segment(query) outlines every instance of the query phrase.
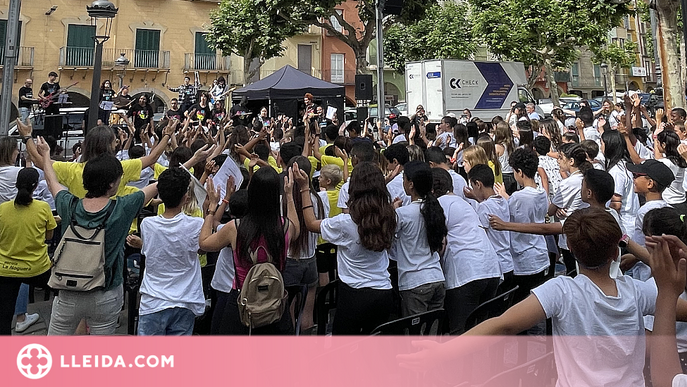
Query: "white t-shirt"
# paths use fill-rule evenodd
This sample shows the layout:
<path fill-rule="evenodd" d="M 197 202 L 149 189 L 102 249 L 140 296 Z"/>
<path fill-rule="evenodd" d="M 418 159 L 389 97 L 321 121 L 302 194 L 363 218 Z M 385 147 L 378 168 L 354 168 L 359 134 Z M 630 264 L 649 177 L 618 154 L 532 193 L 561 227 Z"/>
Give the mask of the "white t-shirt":
<path fill-rule="evenodd" d="M 394 252 L 394 258 L 398 264 L 398 274 L 399 290 L 410 290 L 422 285 L 444 281 L 444 277 L 437 252 L 431 252 L 427 237 L 427 230 L 424 218 L 420 212 L 422 201 L 415 201 L 408 205 L 396 209 L 397 219 L 396 235 L 392 248 Z"/>
<path fill-rule="evenodd" d="M 231 292 L 235 276 L 235 269 L 233 259 L 233 252 L 232 247 L 228 246 L 220 250 L 213 277 L 211 283 L 211 287 L 216 290 L 226 293 Z M 217 232 L 226 225 L 222 224 L 217 226 Z"/>
<path fill-rule="evenodd" d="M 687 353 L 687 322 L 676 321 L 676 337 L 678 353 Z M 649 331 L 653 331 L 654 319 L 654 315 L 648 315 L 644 317 L 644 321 L 645 329 Z M 645 282 L 649 285 L 656 287 L 655 278 L 650 278 Z M 687 300 L 687 292 L 683 292 L 679 297 L 683 300 Z"/>
<path fill-rule="evenodd" d="M 447 146 L 450 147 L 456 148 L 456 140 L 454 135 L 450 132 L 444 132 L 437 136 L 436 140 L 435 140 L 434 144 L 439 144 L 434 146 L 436 146 L 440 147 L 443 151 Z M 446 144 L 448 136 L 450 136 L 450 140 L 448 145 Z"/>
<path fill-rule="evenodd" d="M 685 203 L 686 198 L 685 191 L 683 187 L 685 176 L 685 168 L 681 168 L 665 157 L 657 160 L 669 167 L 675 178 L 671 184 L 663 191 L 662 196 L 667 203 L 672 205 Z"/>
<path fill-rule="evenodd" d="M 651 210 L 660 208 L 669 207 L 669 205 L 663 200 L 653 200 L 647 202 L 642 206 L 638 210 L 636 217 L 633 233 L 627 235 L 630 235 L 632 240 L 633 240 L 638 244 L 645 247 L 645 236 L 642 230 L 643 226 L 643 222 L 646 215 Z"/>
<path fill-rule="evenodd" d="M 585 139 L 594 141 L 598 144 L 600 144 L 601 136 L 598 130 L 593 126 L 589 126 L 584 128 L 583 131 L 585 138 Z"/>
<path fill-rule="evenodd" d="M 464 285 L 475 280 L 501 277 L 501 270 L 497 255 L 487 236 L 486 232 L 482 228 L 477 214 L 471 206 L 460 197 L 448 194 L 442 196 L 438 199 L 444 210 L 448 232 L 445 251 L 442 260 L 442 265 L 446 279 L 446 289 L 453 289 Z"/>
<path fill-rule="evenodd" d="M 560 167 L 556 159 L 547 155 L 538 155 L 539 162 L 538 167 L 544 169 L 549 183 L 548 189 L 550 198 L 554 198 L 553 197 L 560 184 L 563 179 L 560 173 Z M 541 178 L 538 173 L 535 176 L 535 181 L 539 187 L 544 188 L 541 184 Z"/>
<path fill-rule="evenodd" d="M 540 120 L 541 118 L 537 112 L 532 112 L 534 113 L 528 113 L 528 118 L 529 116 L 530 120 Z"/>
<path fill-rule="evenodd" d="M 508 202 L 505 198 L 498 196 L 493 196 L 478 204 L 476 212 L 483 229 L 485 229 L 487 236 L 493 247 L 499 260 L 500 269 L 502 273 L 512 272 L 514 268 L 513 264 L 513 260 L 510 249 L 511 244 L 509 231 L 499 231 L 490 227 L 489 222 L 489 215 L 495 215 L 502 219 L 510 219 L 510 215 Z"/>
<path fill-rule="evenodd" d="M 321 202 L 322 200 L 323 208 L 324 218 L 328 217 L 329 214 L 331 209 L 330 206 L 329 199 L 327 193 L 327 191 L 320 191 L 317 193 L 320 198 Z"/>
<path fill-rule="evenodd" d="M 672 382 L 672 387 L 687 387 L 687 375 L 683 374 L 676 374 L 673 379 Z"/>
<path fill-rule="evenodd" d="M 342 186 L 339 192 L 339 197 L 337 203 L 337 207 L 343 209 L 347 209 L 347 203 L 349 199 L 349 193 L 348 193 L 350 182 L 350 176 L 345 183 Z"/>
<path fill-rule="evenodd" d="M 177 307 L 189 309 L 197 316 L 203 315 L 205 308 L 205 299 L 203 294 L 200 262 L 198 258 L 198 244 L 200 231 L 203 224 L 203 219 L 189 216 L 180 213 L 170 219 L 159 216 L 145 218 L 141 223 L 141 236 L 143 243 L 142 252 L 146 257 L 146 265 L 140 290 L 141 296 L 139 314 L 143 315 L 158 312 L 165 309 Z"/>
<path fill-rule="evenodd" d="M 621 227 L 624 234 L 632 235 L 637 213 L 639 209 L 639 201 L 637 195 L 634 191 L 633 175 L 626 169 L 626 162 L 621 160 L 607 172 L 613 177 L 615 185 L 614 193 L 622 197 L 621 210 L 620 208 Z"/>
<path fill-rule="evenodd" d="M 644 386 L 643 370 L 645 359 L 645 342 L 643 316 L 654 313 L 657 294 L 656 288 L 626 276 L 620 276 L 615 279 L 618 296 L 608 296 L 583 273 L 574 278 L 563 276 L 552 279 L 532 290 L 545 312 L 547 318 L 552 318 L 554 341 L 554 350 L 558 373 L 557 386 Z"/>
<path fill-rule="evenodd" d="M 317 244 L 317 240 L 319 235 L 311 232 L 306 229 L 301 229 L 300 233 L 301 232 L 306 232 L 308 235 L 308 239 L 305 248 L 301 250 L 298 257 L 293 256 L 290 248 L 286 258 L 293 259 L 307 259 L 311 258 L 315 256 L 315 251 Z M 311 200 L 316 219 L 319 219 L 319 205 L 317 199 L 315 195 L 311 193 Z M 326 214 L 327 212 L 323 212 Z"/>
<path fill-rule="evenodd" d="M 588 207 L 590 205 L 582 201 L 581 196 L 581 187 L 584 176 L 580 171 L 576 171 L 567 178 L 560 181 L 559 189 L 555 192 L 551 203 L 560 208 L 566 210 L 568 217 L 576 210 Z M 559 247 L 563 249 L 568 249 L 566 234 L 561 234 L 559 238 Z"/>
<path fill-rule="evenodd" d="M 638 155 L 641 159 L 654 159 L 655 157 L 654 153 L 643 144 L 639 141 L 636 141 L 634 148 Z"/>
<path fill-rule="evenodd" d="M 548 251 L 545 239 L 543 235 L 539 235 L 526 233 L 511 232 L 511 250 L 514 266 L 514 275 L 529 275 L 539 273 L 550 266 L 548 255 Z M 510 213 L 510 221 L 518 223 L 545 223 L 545 218 L 548 208 L 548 202 L 546 193 L 542 188 L 524 187 L 522 190 L 514 192 L 508 201 Z"/>
<path fill-rule="evenodd" d="M 361 243 L 357 226 L 351 218 L 350 214 L 340 214 L 334 217 L 322 220 L 320 227 L 322 238 L 338 246 L 337 253 L 337 265 L 340 279 L 347 285 L 357 289 L 363 288 L 384 289 L 391 289 L 390 275 L 388 271 L 389 261 L 388 255 L 386 250 L 379 252 L 368 250 Z"/>
<path fill-rule="evenodd" d="M 149 185 L 150 181 L 154 176 L 154 171 L 152 167 L 148 167 L 141 170 L 140 179 L 134 182 L 130 182 L 126 185 L 133 187 L 143 190 L 142 189 Z"/>
<path fill-rule="evenodd" d="M 16 183 L 18 174 L 22 167 L 8 166 L 0 167 L 0 203 L 12 200 L 16 197 L 17 193 Z"/>
<path fill-rule="evenodd" d="M 452 179 L 453 183 L 453 193 L 465 199 L 464 189 L 467 185 L 466 180 L 459 174 L 452 169 L 449 169 L 448 172 Z"/>
<path fill-rule="evenodd" d="M 403 206 L 408 206 L 411 202 L 411 198 L 407 195 L 403 186 L 403 170 L 398 175 L 393 178 L 386 186 L 389 193 L 392 201 L 396 198 L 400 198 L 403 202 Z"/>
<path fill-rule="evenodd" d="M 503 145 L 504 151 L 502 155 L 498 157 L 499 162 L 502 168 L 501 167 L 502 171 L 503 174 L 512 173 L 514 172 L 513 168 L 510 166 L 509 161 L 509 154 L 508 149 L 505 144 L 501 144 L 502 147 Z"/>

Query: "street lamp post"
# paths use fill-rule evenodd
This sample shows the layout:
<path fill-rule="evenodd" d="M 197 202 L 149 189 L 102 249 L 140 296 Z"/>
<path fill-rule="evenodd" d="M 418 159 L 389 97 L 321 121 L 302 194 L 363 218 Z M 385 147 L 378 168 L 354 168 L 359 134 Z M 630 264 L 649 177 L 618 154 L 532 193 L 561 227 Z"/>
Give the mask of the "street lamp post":
<path fill-rule="evenodd" d="M 96 46 L 94 60 L 94 65 L 91 94 L 88 119 L 88 129 L 93 128 L 97 124 L 99 108 L 99 97 L 100 81 L 102 69 L 102 57 L 103 45 L 109 38 L 112 25 L 112 20 L 116 15 L 118 11 L 114 4 L 106 0 L 96 0 L 91 5 L 86 7 L 91 21 L 91 25 L 95 27 L 95 34 L 94 38 Z M 98 20 L 102 20 L 105 24 L 102 36 L 98 34 Z"/>
<path fill-rule="evenodd" d="M 126 67 L 128 66 L 130 62 L 128 58 L 125 57 L 125 53 L 120 53 L 120 57 L 115 60 L 115 67 L 120 68 L 122 68 L 122 71 L 118 74 L 119 80 L 119 88 L 121 89 L 124 85 L 123 79 L 125 75 L 126 71 Z"/>
<path fill-rule="evenodd" d="M 607 79 L 607 71 L 608 65 L 605 63 L 601 63 L 600 66 L 601 70 L 602 68 L 603 78 L 604 98 L 604 99 L 608 98 Z"/>

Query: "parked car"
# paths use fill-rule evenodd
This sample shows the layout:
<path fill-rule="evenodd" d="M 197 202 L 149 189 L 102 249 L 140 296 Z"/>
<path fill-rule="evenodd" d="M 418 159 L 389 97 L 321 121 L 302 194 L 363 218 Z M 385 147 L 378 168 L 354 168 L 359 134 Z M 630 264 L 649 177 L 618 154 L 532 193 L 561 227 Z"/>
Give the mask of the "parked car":
<path fill-rule="evenodd" d="M 582 101 L 569 101 L 564 104 L 561 108 L 566 112 L 572 112 L 576 113 L 579 112 L 580 108 L 581 108 L 580 103 Z M 593 111 L 597 111 L 601 109 L 603 105 L 598 101 L 593 99 L 588 101 L 592 110 Z"/>
<path fill-rule="evenodd" d="M 398 117 L 402 115 L 400 111 L 395 107 L 385 106 L 385 117 L 391 121 L 395 121 Z M 344 111 L 344 119 L 346 123 L 357 119 L 357 109 L 348 109 Z M 371 122 L 375 122 L 377 117 L 377 105 L 370 105 L 368 108 L 368 117 L 371 117 Z"/>
<path fill-rule="evenodd" d="M 395 107 L 399 112 L 401 116 L 407 116 L 408 114 L 407 103 L 403 102 L 398 104 Z"/>

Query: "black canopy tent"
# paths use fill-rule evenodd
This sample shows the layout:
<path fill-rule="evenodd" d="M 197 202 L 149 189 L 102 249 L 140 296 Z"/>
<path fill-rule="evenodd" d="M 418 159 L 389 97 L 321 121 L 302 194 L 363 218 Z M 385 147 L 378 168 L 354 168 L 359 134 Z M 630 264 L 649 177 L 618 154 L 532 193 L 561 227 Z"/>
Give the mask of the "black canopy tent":
<path fill-rule="evenodd" d="M 328 106 L 337 108 L 337 115 L 339 122 L 343 122 L 343 116 L 345 104 L 345 86 L 333 84 L 311 76 L 300 71 L 290 66 L 286 65 L 269 76 L 263 79 L 237 90 L 232 93 L 233 103 L 237 103 L 246 96 L 246 107 L 257 114 L 262 106 L 267 106 L 270 116 L 276 117 L 280 113 L 297 120 L 299 105 L 303 103 L 303 98 L 306 93 L 312 93 L 315 104 L 322 106 L 325 112 Z"/>

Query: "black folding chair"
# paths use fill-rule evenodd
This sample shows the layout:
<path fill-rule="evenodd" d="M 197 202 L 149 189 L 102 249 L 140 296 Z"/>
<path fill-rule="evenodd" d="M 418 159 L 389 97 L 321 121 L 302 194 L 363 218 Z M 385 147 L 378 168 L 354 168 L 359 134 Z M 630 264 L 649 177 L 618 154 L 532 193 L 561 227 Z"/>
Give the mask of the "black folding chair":
<path fill-rule="evenodd" d="M 466 321 L 465 328 L 466 331 L 480 323 L 490 318 L 499 316 L 512 306 L 515 294 L 519 287 L 520 286 L 515 286 L 515 287 L 479 305 L 468 317 Z"/>
<path fill-rule="evenodd" d="M 332 309 L 336 309 L 338 296 L 338 288 L 340 280 L 338 279 L 331 282 L 322 288 L 317 296 L 315 308 L 316 308 L 317 324 L 317 335 L 325 335 L 330 321 L 331 313 L 330 313 Z"/>
<path fill-rule="evenodd" d="M 397 336 L 402 335 L 419 335 L 423 336 L 449 334 L 448 323 L 444 309 L 438 309 L 402 318 L 382 324 L 372 331 L 372 335 L 393 335 Z"/>
<path fill-rule="evenodd" d="M 286 289 L 289 295 L 289 306 L 294 304 L 295 327 L 295 332 L 296 336 L 300 335 L 300 329 L 302 321 L 302 317 L 307 297 L 308 289 L 308 285 L 304 285 L 300 286 L 293 286 Z"/>

